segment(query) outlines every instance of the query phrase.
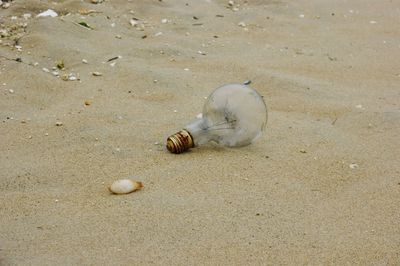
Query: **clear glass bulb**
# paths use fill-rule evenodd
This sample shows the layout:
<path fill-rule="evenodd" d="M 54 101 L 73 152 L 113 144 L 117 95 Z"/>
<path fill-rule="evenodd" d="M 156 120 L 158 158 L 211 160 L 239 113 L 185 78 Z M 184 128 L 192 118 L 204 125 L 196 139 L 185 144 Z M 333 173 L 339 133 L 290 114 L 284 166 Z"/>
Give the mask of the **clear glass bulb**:
<path fill-rule="evenodd" d="M 193 147 L 202 145 L 211 142 L 230 147 L 238 147 L 248 145 L 260 137 L 265 129 L 267 121 L 267 107 L 262 97 L 253 89 L 246 85 L 238 84 L 229 84 L 218 88 L 208 97 L 204 105 L 203 110 L 202 117 L 191 122 L 179 132 L 171 136 L 167 140 L 167 149 L 173 153 L 180 153 Z"/>

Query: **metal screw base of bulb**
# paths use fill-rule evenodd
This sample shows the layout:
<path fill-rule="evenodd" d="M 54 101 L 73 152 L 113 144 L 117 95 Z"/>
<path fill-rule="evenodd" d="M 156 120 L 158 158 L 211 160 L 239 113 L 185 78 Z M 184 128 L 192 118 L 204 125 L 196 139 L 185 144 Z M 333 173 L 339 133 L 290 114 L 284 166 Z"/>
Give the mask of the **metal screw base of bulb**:
<path fill-rule="evenodd" d="M 168 150 L 172 153 L 179 154 L 195 146 L 194 145 L 193 139 L 189 132 L 185 130 L 182 130 L 168 137 L 166 146 Z"/>

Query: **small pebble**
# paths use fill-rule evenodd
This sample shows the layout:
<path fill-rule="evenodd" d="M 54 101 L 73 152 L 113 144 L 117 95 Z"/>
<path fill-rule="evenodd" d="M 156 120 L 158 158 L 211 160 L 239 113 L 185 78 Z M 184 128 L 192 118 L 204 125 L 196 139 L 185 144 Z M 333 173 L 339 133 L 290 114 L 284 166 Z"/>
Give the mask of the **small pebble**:
<path fill-rule="evenodd" d="M 13 89 L 9 89 L 9 91 L 11 94 L 15 92 L 14 91 Z"/>
<path fill-rule="evenodd" d="M 102 73 L 96 71 L 91 73 L 93 74 L 91 75 L 96 76 L 102 76 Z"/>
<path fill-rule="evenodd" d="M 85 106 L 90 106 L 91 105 L 91 101 L 87 100 L 84 101 Z"/>
<path fill-rule="evenodd" d="M 350 163 L 352 164 L 349 164 L 349 166 L 351 169 L 355 169 L 359 167 L 358 164 L 354 163 Z"/>
<path fill-rule="evenodd" d="M 54 124 L 57 126 L 61 126 L 64 124 L 60 121 L 58 121 Z"/>
<path fill-rule="evenodd" d="M 247 26 L 244 22 L 240 22 L 239 21 L 238 26 L 242 27 L 246 27 Z"/>
<path fill-rule="evenodd" d="M 82 63 L 87 64 L 88 64 L 88 61 L 86 59 L 82 59 Z"/>
<path fill-rule="evenodd" d="M 135 27 L 139 24 L 138 20 L 134 19 L 130 19 L 129 23 L 130 23 L 131 26 Z"/>
<path fill-rule="evenodd" d="M 142 182 L 135 181 L 128 179 L 119 179 L 121 180 L 114 181 L 109 188 L 109 191 L 115 194 L 127 194 L 141 189 L 143 186 Z"/>

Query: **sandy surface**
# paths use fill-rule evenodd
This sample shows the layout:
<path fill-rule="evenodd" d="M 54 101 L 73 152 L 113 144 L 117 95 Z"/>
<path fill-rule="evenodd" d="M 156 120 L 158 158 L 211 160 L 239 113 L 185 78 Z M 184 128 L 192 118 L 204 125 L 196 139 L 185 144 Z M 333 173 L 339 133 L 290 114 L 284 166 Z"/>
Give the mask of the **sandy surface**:
<path fill-rule="evenodd" d="M 14 0 L 8 9 L 0 9 L 0 29 L 7 30 L 10 36 L 1 38 L 0 56 L 0 265 L 300 265 L 400 265 L 400 260 L 400 89 L 400 53 L 399 2 L 386 0 L 322 1 L 237 1 L 233 11 L 226 1 L 108 1 L 96 5 L 86 1 L 64 1 Z M 201 111 L 205 96 L 221 84 L 251 80 L 253 85 L 264 97 L 270 110 L 266 134 L 254 145 L 238 149 L 202 147 L 181 155 L 169 154 L 164 145 L 166 137 L 180 129 Z M 111 195 L 106 188 L 113 180 L 133 175 L 144 184 L 143 190 L 124 196 Z M 53 68 L 59 60 L 64 60 L 65 70 L 57 70 L 60 76 L 71 73 L 80 80 L 66 81 L 42 70 Z M 50 8 L 61 15 L 55 18 L 36 18 L 37 14 Z M 83 17 L 77 11 L 83 8 L 100 11 Z M 75 24 L 83 21 L 92 26 L 93 31 Z M 132 27 L 128 21 L 134 17 L 139 19 L 139 25 Z M 93 71 L 101 72 L 103 76 L 92 76 Z M 21 18 L 26 13 L 32 14 L 31 18 Z M 122 57 L 110 62 L 106 60 L 117 56 Z"/>

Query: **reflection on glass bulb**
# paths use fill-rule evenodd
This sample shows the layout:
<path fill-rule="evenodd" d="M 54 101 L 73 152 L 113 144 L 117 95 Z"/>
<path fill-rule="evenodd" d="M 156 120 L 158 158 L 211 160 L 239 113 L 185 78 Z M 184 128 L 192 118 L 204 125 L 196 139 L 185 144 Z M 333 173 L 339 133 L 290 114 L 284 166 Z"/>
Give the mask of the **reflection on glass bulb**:
<path fill-rule="evenodd" d="M 209 142 L 214 142 L 218 144 L 230 147 L 238 147 L 248 145 L 258 138 L 265 129 L 267 121 L 267 110 L 266 105 L 261 96 L 253 89 L 248 86 L 240 84 L 229 84 L 218 88 L 208 97 L 204 105 L 203 110 L 202 117 L 191 122 L 181 131 L 171 136 L 167 140 L 167 149 L 173 153 L 180 153 L 196 146 L 202 145 Z"/>

